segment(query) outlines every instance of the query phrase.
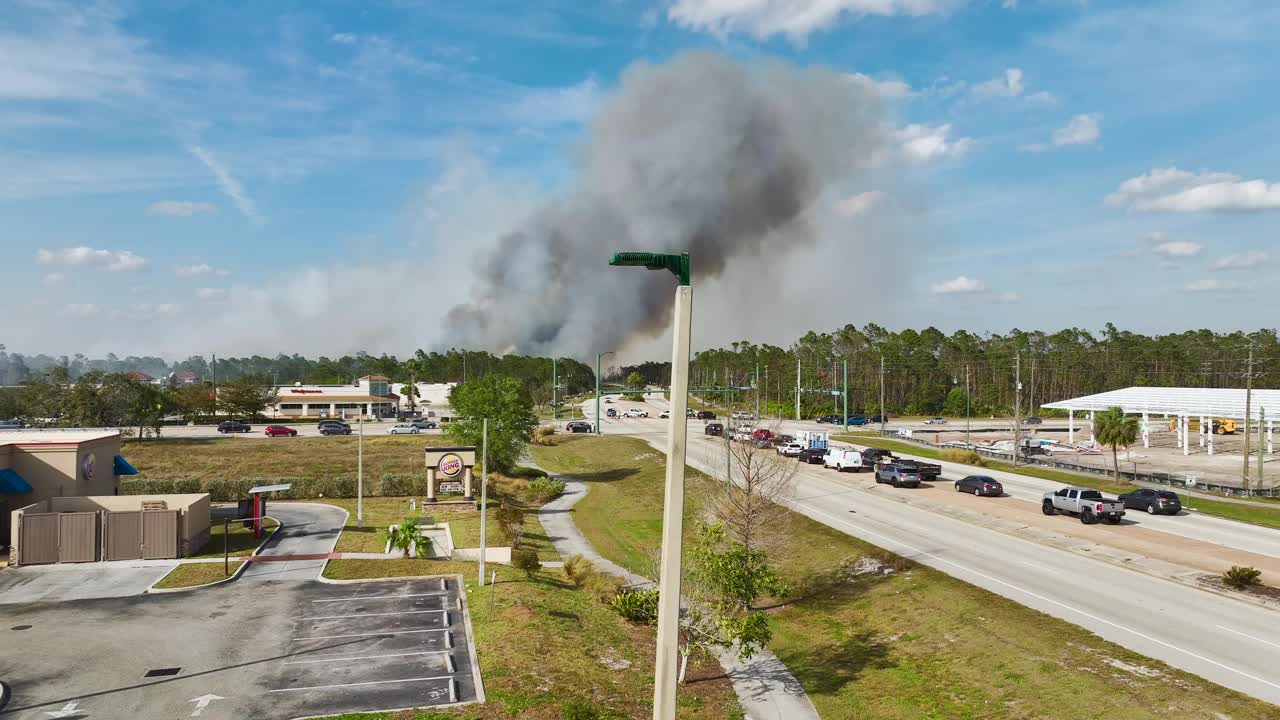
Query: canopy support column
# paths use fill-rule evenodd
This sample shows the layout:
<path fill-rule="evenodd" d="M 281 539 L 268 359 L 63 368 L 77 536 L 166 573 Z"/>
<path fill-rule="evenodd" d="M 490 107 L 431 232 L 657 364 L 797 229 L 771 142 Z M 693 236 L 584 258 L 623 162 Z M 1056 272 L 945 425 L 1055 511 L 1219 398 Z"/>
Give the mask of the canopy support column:
<path fill-rule="evenodd" d="M 1207 435 L 1207 452 L 1209 456 L 1214 456 L 1214 435 L 1212 431 L 1212 419 L 1210 429 Z"/>
<path fill-rule="evenodd" d="M 1198 434 L 1199 447 L 1203 448 L 1205 445 L 1206 418 L 1204 416 L 1200 416 Z"/>
<path fill-rule="evenodd" d="M 1184 457 L 1185 456 L 1189 455 L 1189 431 L 1190 415 L 1183 415 L 1181 419 L 1183 440 L 1182 445 Z"/>
<path fill-rule="evenodd" d="M 1144 449 L 1150 447 L 1149 442 L 1149 416 L 1147 412 L 1143 410 L 1141 424 L 1141 431 L 1142 441 Z"/>
<path fill-rule="evenodd" d="M 1074 419 L 1074 409 L 1068 409 L 1068 425 L 1069 439 L 1068 437 L 1069 444 L 1074 445 L 1074 436 L 1075 432 Z"/>

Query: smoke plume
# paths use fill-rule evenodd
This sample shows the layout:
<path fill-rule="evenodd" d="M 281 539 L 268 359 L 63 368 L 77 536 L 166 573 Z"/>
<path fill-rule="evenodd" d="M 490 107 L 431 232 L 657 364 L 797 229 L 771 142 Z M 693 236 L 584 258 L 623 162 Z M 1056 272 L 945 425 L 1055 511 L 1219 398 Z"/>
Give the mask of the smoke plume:
<path fill-rule="evenodd" d="M 611 252 L 625 250 L 690 253 L 696 306 L 699 283 L 730 273 L 756 282 L 796 251 L 813 246 L 824 216 L 816 210 L 826 195 L 857 182 L 882 163 L 885 141 L 878 99 L 866 86 L 837 73 L 774 61 L 744 62 L 705 52 L 691 52 L 659 65 L 639 64 L 627 69 L 617 90 L 590 124 L 587 138 L 576 154 L 576 178 L 565 196 L 542 207 L 504 236 L 478 261 L 469 301 L 451 308 L 446 317 L 451 345 L 495 350 L 582 357 L 665 331 L 670 322 L 674 279 L 669 273 L 606 266 Z M 778 301 L 774 288 L 764 300 Z"/>

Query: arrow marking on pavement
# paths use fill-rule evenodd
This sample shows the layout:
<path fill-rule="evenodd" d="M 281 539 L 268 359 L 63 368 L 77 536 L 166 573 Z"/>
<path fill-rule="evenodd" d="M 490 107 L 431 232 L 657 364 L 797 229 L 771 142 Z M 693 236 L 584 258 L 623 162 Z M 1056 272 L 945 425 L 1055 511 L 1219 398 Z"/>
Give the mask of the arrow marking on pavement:
<path fill-rule="evenodd" d="M 212 701 L 226 699 L 211 693 L 208 693 L 199 697 L 189 700 L 197 705 L 193 710 L 190 717 L 199 717 Z"/>
<path fill-rule="evenodd" d="M 69 717 L 80 714 L 78 707 L 78 702 L 73 701 L 65 704 L 61 709 L 52 711 L 45 711 L 46 714 L 55 718 L 62 718 Z"/>

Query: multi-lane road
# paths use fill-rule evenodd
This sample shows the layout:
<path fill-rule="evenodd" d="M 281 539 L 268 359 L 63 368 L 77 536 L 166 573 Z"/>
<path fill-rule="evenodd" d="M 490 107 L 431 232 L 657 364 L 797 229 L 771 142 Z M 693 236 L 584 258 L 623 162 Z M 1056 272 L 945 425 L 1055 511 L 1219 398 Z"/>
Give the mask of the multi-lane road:
<path fill-rule="evenodd" d="M 917 499 L 942 493 L 899 490 L 870 483 L 865 475 L 845 475 L 803 464 L 797 474 L 793 508 L 810 518 L 1041 611 L 1076 624 L 1135 651 L 1269 702 L 1280 703 L 1280 612 L 1143 571 L 1061 547 L 1047 534 L 1033 537 L 1014 529 L 1020 524 L 986 520 L 983 510 L 950 513 L 933 498 L 921 503 Z M 1146 538 L 1147 547 L 1184 542 L 1199 548 L 1214 543 L 1233 552 L 1247 552 L 1272 563 L 1280 556 L 1280 532 L 1198 515 L 1151 518 L 1144 514 L 1121 527 L 1088 526 L 1089 530 L 1104 528 Z M 726 464 L 722 440 L 701 435 L 703 423 L 691 421 L 688 464 L 710 475 L 723 477 Z M 665 451 L 667 422 L 655 419 L 605 419 L 604 433 L 638 436 Z M 1009 496 L 994 501 L 1037 512 L 1040 495 L 1053 484 L 1012 474 L 1001 477 Z M 654 418 L 667 403 L 655 399 L 647 402 Z M 958 466 L 944 468 L 944 478 L 958 477 Z M 788 423 L 782 431 L 818 426 Z M 628 408 L 631 403 L 619 402 L 613 407 Z M 585 407 L 591 420 L 594 407 Z M 1098 542 L 1108 541 L 1100 532 Z"/>

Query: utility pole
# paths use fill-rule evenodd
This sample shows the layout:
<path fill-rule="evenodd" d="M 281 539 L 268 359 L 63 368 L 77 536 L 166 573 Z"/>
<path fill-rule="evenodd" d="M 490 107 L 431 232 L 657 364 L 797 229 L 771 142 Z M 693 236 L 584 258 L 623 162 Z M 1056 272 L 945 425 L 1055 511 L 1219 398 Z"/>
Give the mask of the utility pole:
<path fill-rule="evenodd" d="M 796 380 L 795 403 L 795 421 L 801 421 L 801 406 L 800 402 L 801 384 L 801 363 L 799 353 L 797 352 Z"/>
<path fill-rule="evenodd" d="M 216 424 L 217 421 L 218 404 L 217 399 L 217 386 L 216 363 L 216 353 L 211 354 L 212 360 L 210 371 L 211 371 L 213 394 L 213 419 Z"/>
<path fill-rule="evenodd" d="M 879 403 L 880 431 L 883 436 L 885 429 L 886 422 L 885 401 L 884 368 L 884 357 L 881 353 L 880 360 L 879 383 L 880 384 Z"/>
<path fill-rule="evenodd" d="M 1258 487 L 1263 487 L 1264 465 L 1264 442 L 1265 408 L 1260 406 L 1257 430 L 1257 441 L 1258 449 L 1256 469 L 1256 478 Z"/>
<path fill-rule="evenodd" d="M 477 583 L 481 586 L 485 585 L 486 538 L 487 494 L 487 433 L 489 420 L 486 416 L 482 422 L 482 480 L 480 528 L 480 556 L 478 570 L 479 579 Z"/>
<path fill-rule="evenodd" d="M 558 390 L 557 381 L 556 360 L 553 356 L 552 361 L 552 412 L 553 420 L 558 419 Z"/>
<path fill-rule="evenodd" d="M 848 427 L 848 367 L 847 358 L 842 358 L 843 384 L 842 390 L 843 400 L 843 419 L 842 432 L 847 431 Z"/>
<path fill-rule="evenodd" d="M 970 407 L 970 366 L 966 363 L 965 379 L 966 377 L 966 445 L 971 449 L 972 446 L 970 434 L 970 418 L 971 414 Z"/>
<path fill-rule="evenodd" d="M 1254 352 L 1251 344 L 1248 356 L 1246 378 L 1246 400 L 1244 416 L 1243 439 L 1243 453 L 1242 488 L 1247 491 L 1250 486 L 1249 467 L 1250 451 L 1250 429 L 1249 424 L 1251 412 L 1251 393 L 1254 359 Z"/>
<path fill-rule="evenodd" d="M 755 416 L 757 425 L 760 421 L 760 372 L 759 364 L 756 362 L 755 371 L 755 376 L 753 382 L 753 388 L 755 396 Z"/>
<path fill-rule="evenodd" d="M 358 462 L 357 503 L 357 527 L 362 529 L 362 518 L 363 500 L 362 496 L 363 482 L 363 432 L 364 416 L 362 413 L 358 426 Z"/>
<path fill-rule="evenodd" d="M 768 401 L 768 376 L 769 366 L 767 363 L 765 367 L 764 384 L 764 390 L 765 394 L 766 406 Z"/>
<path fill-rule="evenodd" d="M 1013 464 L 1016 468 L 1018 464 L 1021 420 L 1020 399 L 1021 384 L 1020 379 L 1020 351 L 1017 351 L 1015 358 L 1015 408 L 1013 454 Z"/>
<path fill-rule="evenodd" d="M 595 434 L 600 435 L 601 431 L 600 426 L 601 422 L 600 411 L 600 377 L 601 353 L 596 353 L 595 383 Z"/>

